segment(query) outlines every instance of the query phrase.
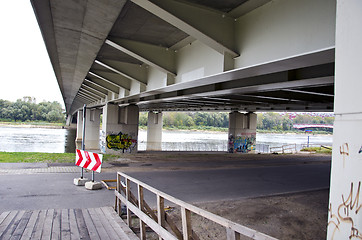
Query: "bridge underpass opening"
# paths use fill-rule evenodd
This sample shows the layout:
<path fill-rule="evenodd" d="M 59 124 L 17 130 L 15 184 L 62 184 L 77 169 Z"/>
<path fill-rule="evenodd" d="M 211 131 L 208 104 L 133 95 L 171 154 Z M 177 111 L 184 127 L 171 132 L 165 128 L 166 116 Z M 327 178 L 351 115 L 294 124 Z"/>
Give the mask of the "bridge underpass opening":
<path fill-rule="evenodd" d="M 315 147 L 319 147 L 322 145 L 328 147 L 332 146 L 332 136 L 329 132 L 322 129 L 310 131 L 299 130 L 294 127 L 307 126 L 317 126 L 310 123 L 317 123 L 333 124 L 334 118 L 333 113 L 326 112 L 322 113 L 311 113 L 265 112 L 256 114 L 257 119 L 256 124 L 255 144 L 251 145 L 249 141 L 245 141 L 246 137 L 241 138 L 241 134 L 230 133 L 229 128 L 229 116 L 235 117 L 236 112 L 231 113 L 225 112 L 170 112 L 140 112 L 139 125 L 138 151 L 176 151 L 237 152 L 248 153 L 246 152 L 265 153 L 269 153 L 271 148 L 275 149 L 288 145 L 294 145 L 293 152 L 299 151 L 309 145 Z M 240 113 L 239 120 L 240 132 L 246 133 L 247 129 L 241 127 L 242 124 L 248 124 L 247 114 L 245 115 Z M 151 138 L 152 143 L 149 145 L 149 135 L 153 136 L 157 133 L 158 143 Z M 152 130 L 150 132 L 147 122 L 151 121 Z M 237 139 L 229 139 L 231 134 Z M 159 147 L 155 149 L 155 144 Z M 157 115 L 157 119 L 153 118 Z"/>

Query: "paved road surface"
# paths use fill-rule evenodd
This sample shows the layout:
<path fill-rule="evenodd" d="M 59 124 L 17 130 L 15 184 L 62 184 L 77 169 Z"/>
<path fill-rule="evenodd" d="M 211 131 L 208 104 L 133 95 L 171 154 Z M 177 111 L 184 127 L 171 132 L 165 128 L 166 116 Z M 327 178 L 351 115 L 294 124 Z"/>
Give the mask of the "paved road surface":
<path fill-rule="evenodd" d="M 238 199 L 238 198 L 277 194 L 287 192 L 295 192 L 329 187 L 330 163 L 314 163 L 283 166 L 270 166 L 224 169 L 216 169 L 146 172 L 130 172 L 129 174 L 165 192 L 188 202 L 195 202 Z M 8 174 L 0 175 L 0 212 L 21 209 L 39 209 L 88 208 L 108 206 L 113 206 L 115 198 L 113 192 L 104 188 L 96 191 L 92 191 L 73 185 L 73 179 L 79 177 L 79 173 L 41 173 L 37 174 Z M 116 172 L 109 172 L 96 175 L 96 181 L 103 179 L 116 179 Z M 86 173 L 89 178 L 91 173 Z"/>

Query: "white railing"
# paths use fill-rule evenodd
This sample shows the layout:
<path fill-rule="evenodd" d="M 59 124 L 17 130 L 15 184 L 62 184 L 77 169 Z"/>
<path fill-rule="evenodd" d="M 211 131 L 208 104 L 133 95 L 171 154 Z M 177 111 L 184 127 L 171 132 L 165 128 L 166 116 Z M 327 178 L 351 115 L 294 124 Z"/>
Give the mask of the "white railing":
<path fill-rule="evenodd" d="M 225 235 L 226 233 L 227 240 L 239 240 L 241 235 L 254 239 L 274 240 L 276 239 L 239 224 L 199 208 L 174 197 L 160 191 L 132 177 L 118 171 L 117 176 L 117 189 L 115 190 L 116 200 L 116 204 L 115 208 L 120 216 L 122 212 L 121 205 L 122 202 L 126 207 L 127 223 L 129 227 L 132 227 L 132 213 L 139 218 L 140 238 L 142 240 L 146 239 L 146 225 L 154 231 L 159 237 L 159 239 L 164 239 L 171 240 L 173 239 L 196 240 L 200 239 L 192 229 L 191 213 L 195 214 L 210 220 L 226 228 Z M 164 210 L 165 199 L 175 205 L 179 206 L 181 210 L 181 214 L 182 230 L 180 230 Z M 145 189 L 156 195 L 157 205 L 157 210 L 155 211 L 151 209 L 144 199 L 144 189 Z M 131 189 L 131 184 L 137 186 L 137 198 Z"/>
<path fill-rule="evenodd" d="M 288 145 L 284 145 L 279 147 L 270 147 L 270 152 L 273 153 L 296 153 L 297 151 L 297 144 L 286 144 Z"/>

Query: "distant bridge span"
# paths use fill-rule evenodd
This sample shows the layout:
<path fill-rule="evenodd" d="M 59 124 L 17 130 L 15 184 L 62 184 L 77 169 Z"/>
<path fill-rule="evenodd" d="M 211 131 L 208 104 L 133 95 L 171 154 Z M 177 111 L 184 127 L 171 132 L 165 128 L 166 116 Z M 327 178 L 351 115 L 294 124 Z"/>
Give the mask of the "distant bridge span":
<path fill-rule="evenodd" d="M 333 125 L 321 124 L 295 124 L 294 123 L 293 128 L 298 129 L 314 128 L 328 128 L 333 129 Z"/>

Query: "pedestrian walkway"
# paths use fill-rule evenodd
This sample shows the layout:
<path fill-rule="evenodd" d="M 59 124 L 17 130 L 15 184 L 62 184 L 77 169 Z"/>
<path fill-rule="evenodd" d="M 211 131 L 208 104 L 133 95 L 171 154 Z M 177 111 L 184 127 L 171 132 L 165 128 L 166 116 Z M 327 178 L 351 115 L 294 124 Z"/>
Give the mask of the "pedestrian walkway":
<path fill-rule="evenodd" d="M 136 240 L 138 238 L 129 228 L 111 207 L 104 207 L 100 208 L 76 209 L 59 209 L 37 210 L 26 210 L 3 212 L 0 216 L 0 239 L 8 240 L 9 239 L 19 239 L 23 240 L 28 239 L 115 239 Z"/>
<path fill-rule="evenodd" d="M 48 173 L 75 173 L 80 172 L 80 167 L 74 166 L 58 166 L 54 167 L 34 168 L 9 169 L 0 169 L 0 175 L 9 174 L 29 174 Z"/>

